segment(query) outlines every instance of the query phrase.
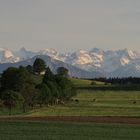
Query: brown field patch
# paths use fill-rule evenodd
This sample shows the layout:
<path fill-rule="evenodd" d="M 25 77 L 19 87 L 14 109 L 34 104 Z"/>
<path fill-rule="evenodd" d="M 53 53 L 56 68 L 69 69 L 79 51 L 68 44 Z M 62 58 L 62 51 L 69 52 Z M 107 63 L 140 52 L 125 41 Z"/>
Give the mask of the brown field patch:
<path fill-rule="evenodd" d="M 108 117 L 100 116 L 54 116 L 38 117 L 14 117 L 16 116 L 9 117 L 5 116 L 7 117 L 0 117 L 0 121 L 54 121 L 71 122 L 85 122 L 102 123 L 112 123 L 129 124 L 136 124 L 140 125 L 140 118 L 134 117 L 114 117 L 116 116 L 112 117 L 112 116 L 110 117 L 106 116 Z"/>

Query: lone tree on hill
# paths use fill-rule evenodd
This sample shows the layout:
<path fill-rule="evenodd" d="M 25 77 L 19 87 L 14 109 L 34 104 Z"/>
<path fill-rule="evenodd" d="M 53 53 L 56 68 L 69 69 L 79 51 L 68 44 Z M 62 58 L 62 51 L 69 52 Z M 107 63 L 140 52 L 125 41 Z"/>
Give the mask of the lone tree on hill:
<path fill-rule="evenodd" d="M 46 65 L 44 60 L 39 58 L 37 58 L 34 63 L 33 66 L 34 73 L 35 72 L 39 74 L 41 74 L 41 72 L 45 71 Z"/>

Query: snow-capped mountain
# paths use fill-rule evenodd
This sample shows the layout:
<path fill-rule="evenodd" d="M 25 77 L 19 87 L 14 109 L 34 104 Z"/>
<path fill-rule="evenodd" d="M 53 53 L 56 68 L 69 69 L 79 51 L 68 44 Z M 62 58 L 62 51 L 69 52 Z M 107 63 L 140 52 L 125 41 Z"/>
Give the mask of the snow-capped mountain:
<path fill-rule="evenodd" d="M 60 53 L 53 49 L 46 48 L 46 49 L 35 52 L 29 51 L 24 48 L 22 48 L 18 51 L 17 52 L 13 52 L 9 50 L 0 48 L 0 63 L 14 63 L 19 62 L 25 60 L 25 61 L 30 59 L 36 56 L 48 56 L 53 60 L 57 61 L 62 62 L 71 66 L 77 67 L 77 68 L 82 70 L 83 71 L 91 73 L 97 72 L 102 73 L 102 76 L 123 77 L 136 76 L 140 77 L 140 53 L 138 52 L 127 49 L 118 50 L 114 51 L 110 50 L 105 51 L 97 48 L 93 48 L 93 49 L 88 51 L 84 50 L 80 50 L 72 53 Z"/>
<path fill-rule="evenodd" d="M 69 55 L 65 61 L 67 63 L 69 63 L 80 68 L 91 72 L 96 70 L 97 71 L 104 72 L 105 75 L 109 75 L 109 74 L 114 72 L 117 70 L 118 70 L 123 67 L 124 69 L 128 67 L 126 66 L 132 65 L 131 63 L 133 63 L 133 65 L 136 65 L 134 62 L 138 61 L 139 63 L 140 59 L 140 53 L 130 50 L 126 49 L 114 51 L 109 51 L 111 50 L 105 51 L 102 50 L 95 48 L 90 51 L 85 51 L 81 50 L 77 52 L 72 53 L 70 56 Z M 140 65 L 138 64 L 137 64 L 138 67 Z M 131 76 L 131 74 L 128 75 Z"/>
<path fill-rule="evenodd" d="M 97 71 L 101 73 L 106 76 L 118 77 L 121 76 L 119 77 L 127 76 L 125 77 L 134 76 L 139 76 L 140 78 L 140 53 L 127 49 L 118 50 L 114 51 L 110 50 L 105 51 L 97 48 L 93 48 L 93 49 L 88 51 L 82 50 L 77 51 L 72 53 L 66 54 L 61 54 L 51 49 L 47 49 L 47 53 L 46 54 L 54 58 L 55 59 L 59 60 L 71 65 L 75 66 L 79 68 L 90 72 L 94 72 Z M 45 50 L 41 52 L 46 52 Z"/>
<path fill-rule="evenodd" d="M 44 60 L 45 61 L 47 66 L 49 66 L 51 70 L 55 73 L 56 73 L 57 68 L 60 67 L 64 67 L 68 69 L 69 71 L 69 75 L 73 77 L 86 78 L 97 78 L 101 76 L 103 77 L 105 75 L 100 74 L 102 73 L 96 72 L 91 72 L 84 70 L 81 69 L 76 67 L 69 64 L 64 63 L 64 62 L 54 59 L 51 57 L 47 55 L 39 55 L 35 56 L 32 58 L 18 62 L 14 63 L 6 63 L 0 64 L 0 72 L 1 72 L 8 68 L 9 67 L 17 67 L 22 66 L 33 65 L 33 61 L 34 62 L 36 58 L 40 58 Z"/>
<path fill-rule="evenodd" d="M 66 62 L 66 59 L 69 55 L 69 53 L 65 53 L 65 54 L 57 52 L 55 49 L 49 48 L 45 48 L 47 49 L 44 49 L 40 51 L 39 51 L 38 55 L 46 55 L 52 57 L 54 59 L 59 60 L 63 62 Z M 68 64 L 69 64 L 69 63 L 68 62 Z"/>
<path fill-rule="evenodd" d="M 22 48 L 18 51 L 17 52 L 13 52 L 15 56 L 19 58 L 20 62 L 22 60 L 25 60 L 33 57 L 37 55 L 38 55 L 38 53 L 26 50 L 24 47 Z"/>
<path fill-rule="evenodd" d="M 20 58 L 19 58 L 13 54 L 13 52 L 7 49 L 0 48 L 0 64 L 3 63 L 8 63 L 8 62 L 12 63 L 20 61 Z"/>

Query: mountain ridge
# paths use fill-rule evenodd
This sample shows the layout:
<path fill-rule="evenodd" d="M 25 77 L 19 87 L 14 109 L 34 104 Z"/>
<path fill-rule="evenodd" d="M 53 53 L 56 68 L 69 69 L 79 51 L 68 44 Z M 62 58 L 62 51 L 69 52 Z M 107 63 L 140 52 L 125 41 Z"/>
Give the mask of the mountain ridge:
<path fill-rule="evenodd" d="M 81 50 L 70 53 L 60 53 L 53 49 L 46 48 L 46 49 L 35 52 L 29 51 L 24 48 L 22 48 L 18 51 L 14 52 L 7 49 L 0 48 L 0 66 L 5 64 L 3 63 L 9 63 L 9 65 L 12 63 L 18 63 L 23 61 L 27 61 L 32 58 L 38 56 L 48 56 L 53 60 L 57 61 L 62 62 L 72 67 L 72 66 L 79 69 L 80 70 L 90 73 L 89 75 L 91 75 L 91 73 L 103 73 L 100 75 L 104 76 L 102 75 L 109 77 L 129 77 L 131 76 L 140 77 L 140 54 L 139 52 L 128 49 L 116 50 L 104 50 L 96 48 L 94 48 L 88 51 L 86 50 Z"/>
<path fill-rule="evenodd" d="M 76 67 L 54 59 L 49 56 L 45 55 L 38 55 L 36 56 L 35 56 L 29 59 L 21 61 L 14 63 L 6 63 L 0 64 L 0 72 L 2 72 L 8 68 L 9 67 L 15 67 L 24 66 L 33 65 L 34 62 L 36 58 L 40 58 L 44 60 L 45 61 L 47 66 L 49 66 L 51 70 L 55 73 L 56 73 L 58 67 L 64 67 L 68 69 L 69 70 L 69 74 L 71 77 L 84 78 L 92 78 L 90 77 L 97 78 L 101 76 L 101 75 L 103 76 L 105 76 L 100 73 L 95 71 L 96 72 L 89 72 Z"/>

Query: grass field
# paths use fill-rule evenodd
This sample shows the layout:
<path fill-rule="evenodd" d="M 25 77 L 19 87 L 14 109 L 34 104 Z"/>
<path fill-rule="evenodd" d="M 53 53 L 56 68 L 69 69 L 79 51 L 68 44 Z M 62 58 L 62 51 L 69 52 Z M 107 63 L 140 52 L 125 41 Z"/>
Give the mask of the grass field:
<path fill-rule="evenodd" d="M 80 140 L 129 140 L 139 140 L 140 138 L 140 126 L 135 125 L 131 125 L 111 124 L 98 124 L 80 123 L 72 123 L 52 122 L 34 122 L 22 121 L 16 122 L 18 121 L 12 122 L 7 122 L 0 121 L 0 140 Z"/>
<path fill-rule="evenodd" d="M 92 82 L 91 80 L 87 80 L 74 78 L 69 78 L 69 80 L 71 80 L 75 86 L 90 86 Z M 32 78 L 35 84 L 40 84 L 42 82 L 43 76 L 37 75 L 32 75 Z M 94 81 L 97 85 L 104 85 L 104 82 Z"/>
<path fill-rule="evenodd" d="M 75 86 L 82 87 L 89 87 L 93 86 L 92 83 L 93 81 L 95 84 L 96 85 L 100 85 L 98 86 L 105 85 L 105 83 L 104 82 L 96 81 L 89 80 L 79 79 L 73 78 L 69 78 L 73 83 Z"/>
<path fill-rule="evenodd" d="M 73 100 L 78 99 L 79 101 L 78 103 L 74 101 L 69 102 L 64 105 L 53 106 L 49 107 L 44 107 L 30 111 L 25 115 L 32 116 L 77 116 L 140 116 L 140 92 L 134 91 L 131 92 L 127 91 L 103 91 L 83 90 L 79 90 L 77 96 L 73 98 L 75 99 Z"/>
<path fill-rule="evenodd" d="M 39 108 L 39 107 L 32 110 L 27 111 L 24 115 L 22 112 L 22 108 L 17 108 L 11 111 L 13 115 L 21 114 L 19 115 L 32 116 L 133 116 L 140 117 L 140 92 L 138 91 L 104 91 L 84 90 L 78 90 L 78 94 L 72 99 L 74 100 L 66 103 L 64 104 L 66 105 L 56 105 L 47 107 L 45 106 L 41 108 Z M 6 115 L 8 115 L 9 111 L 2 107 L 0 109 L 0 114 L 1 116 Z M 80 101 L 79 102 L 75 102 L 76 99 Z"/>

